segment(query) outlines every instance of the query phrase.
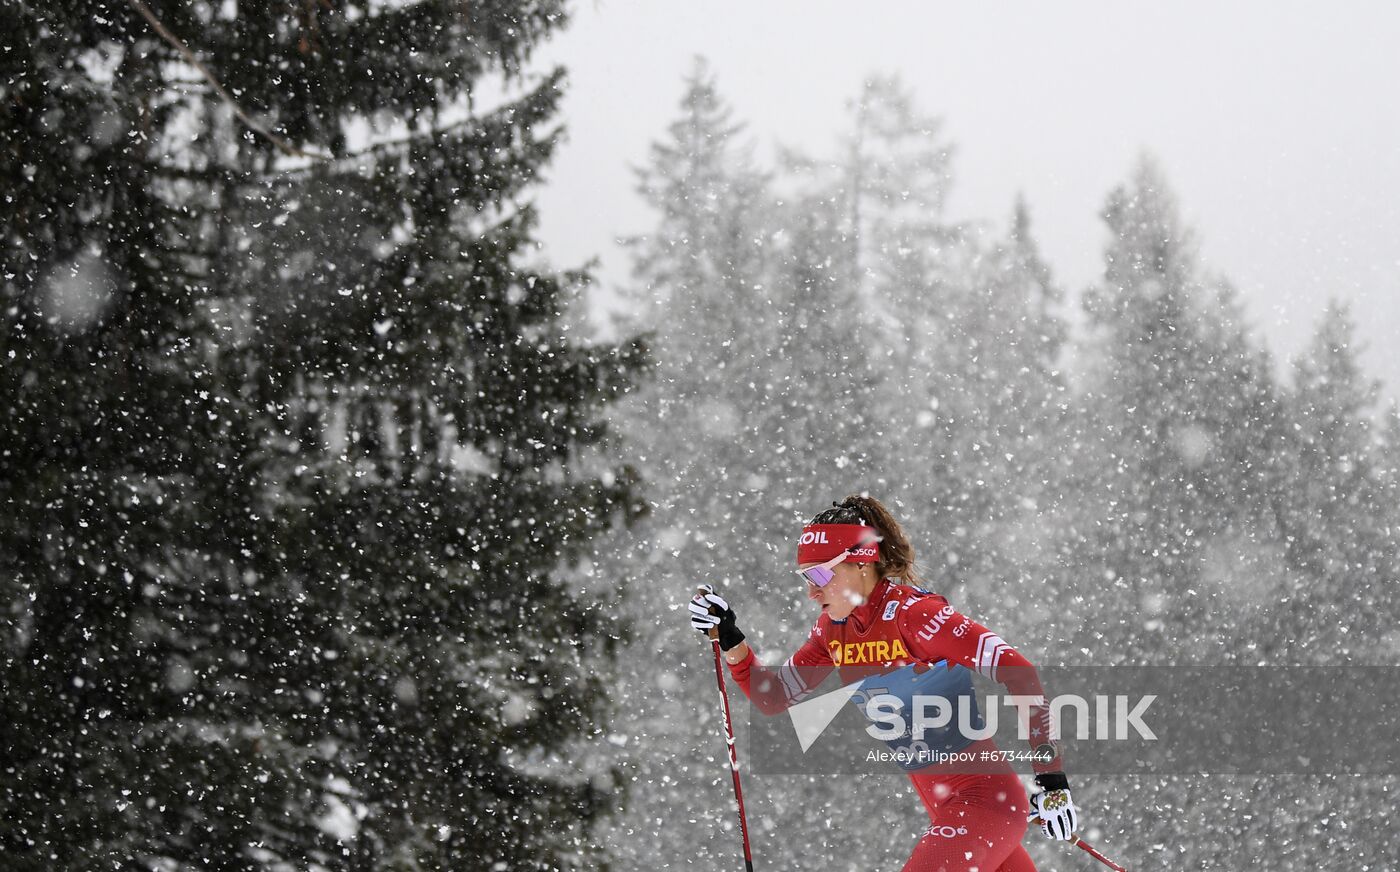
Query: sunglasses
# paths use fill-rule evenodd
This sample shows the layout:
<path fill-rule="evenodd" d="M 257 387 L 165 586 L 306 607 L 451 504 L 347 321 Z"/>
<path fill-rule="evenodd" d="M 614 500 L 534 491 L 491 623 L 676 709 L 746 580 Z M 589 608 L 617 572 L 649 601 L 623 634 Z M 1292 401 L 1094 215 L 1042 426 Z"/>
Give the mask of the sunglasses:
<path fill-rule="evenodd" d="M 820 588 L 826 586 L 834 577 L 834 567 L 848 558 L 853 552 L 882 541 L 882 537 L 872 531 L 864 536 L 856 543 L 832 559 L 822 564 L 804 569 L 795 570 L 810 584 Z"/>

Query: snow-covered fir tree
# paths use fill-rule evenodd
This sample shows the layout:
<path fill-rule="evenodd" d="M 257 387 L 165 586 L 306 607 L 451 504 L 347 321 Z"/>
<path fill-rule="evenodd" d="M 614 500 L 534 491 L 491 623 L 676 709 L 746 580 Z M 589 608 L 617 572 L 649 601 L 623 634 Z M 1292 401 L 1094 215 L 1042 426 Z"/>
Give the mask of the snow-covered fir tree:
<path fill-rule="evenodd" d="M 5 492 L 0 600 L 6 614 L 0 692 L 7 714 L 0 754 L 0 847 L 11 869 L 526 869 L 591 863 L 594 822 L 620 804 L 608 773 L 570 765 L 570 746 L 597 738 L 609 706 L 601 681 L 624 624 L 575 589 L 587 582 L 591 538 L 608 528 L 629 497 L 629 472 L 598 452 L 602 405 L 625 390 L 637 368 L 634 348 L 587 346 L 564 311 L 587 276 L 546 270 L 535 251 L 533 211 L 522 200 L 553 151 L 562 74 L 524 77 L 523 60 L 564 18 L 563 5 L 148 3 L 6 5 L 0 65 L 5 297 L 0 399 L 9 422 L 0 445 Z M 489 81 L 504 95 L 494 106 L 475 103 Z"/>

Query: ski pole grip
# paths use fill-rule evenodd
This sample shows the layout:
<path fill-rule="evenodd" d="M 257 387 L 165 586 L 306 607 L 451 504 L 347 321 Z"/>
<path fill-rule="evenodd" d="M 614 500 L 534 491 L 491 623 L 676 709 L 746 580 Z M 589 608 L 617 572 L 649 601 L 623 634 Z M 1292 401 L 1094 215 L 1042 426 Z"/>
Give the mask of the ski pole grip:
<path fill-rule="evenodd" d="M 718 641 L 718 631 L 717 627 L 711 627 L 707 632 L 708 637 L 712 640 Z M 704 587 L 697 587 L 697 596 L 704 596 L 707 592 Z M 712 615 L 714 606 L 710 606 Z"/>

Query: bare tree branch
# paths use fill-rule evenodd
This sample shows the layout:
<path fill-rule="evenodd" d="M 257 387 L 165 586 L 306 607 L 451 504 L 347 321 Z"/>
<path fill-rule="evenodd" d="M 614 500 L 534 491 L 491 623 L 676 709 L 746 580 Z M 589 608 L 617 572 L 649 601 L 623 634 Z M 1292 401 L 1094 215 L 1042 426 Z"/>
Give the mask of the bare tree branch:
<path fill-rule="evenodd" d="M 168 30 L 143 0 L 128 0 L 129 4 L 148 21 L 157 34 L 177 50 L 185 59 L 216 91 L 248 127 L 271 142 L 281 151 L 290 156 L 327 160 L 330 156 L 322 153 L 305 151 L 289 144 L 273 133 L 243 110 L 236 100 L 201 62 L 181 39 Z"/>

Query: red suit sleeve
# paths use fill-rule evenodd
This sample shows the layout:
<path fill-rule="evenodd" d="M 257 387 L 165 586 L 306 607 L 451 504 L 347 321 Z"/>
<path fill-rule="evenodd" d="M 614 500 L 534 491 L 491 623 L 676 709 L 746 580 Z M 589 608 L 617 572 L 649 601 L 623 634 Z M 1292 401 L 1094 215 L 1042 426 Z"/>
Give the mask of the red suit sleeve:
<path fill-rule="evenodd" d="M 810 695 L 832 670 L 834 665 L 827 651 L 817 638 L 818 628 L 814 628 L 806 641 L 778 670 L 771 670 L 759 663 L 751 647 L 748 656 L 741 662 L 730 666 L 731 674 L 746 695 L 760 711 L 767 715 L 778 714 Z"/>
<path fill-rule="evenodd" d="M 1051 745 L 1055 755 L 1051 761 L 1034 760 L 1033 767 L 1037 773 L 1063 771 L 1058 744 L 1050 741 L 1051 727 L 1050 711 L 1038 673 L 1029 660 L 1010 646 L 997 634 L 957 612 L 940 595 L 921 598 L 900 612 L 901 633 L 912 655 L 919 660 L 933 663 L 942 660 L 969 668 L 1001 684 L 1013 695 L 1029 698 L 1029 744 L 1033 750 L 1047 744 Z"/>

